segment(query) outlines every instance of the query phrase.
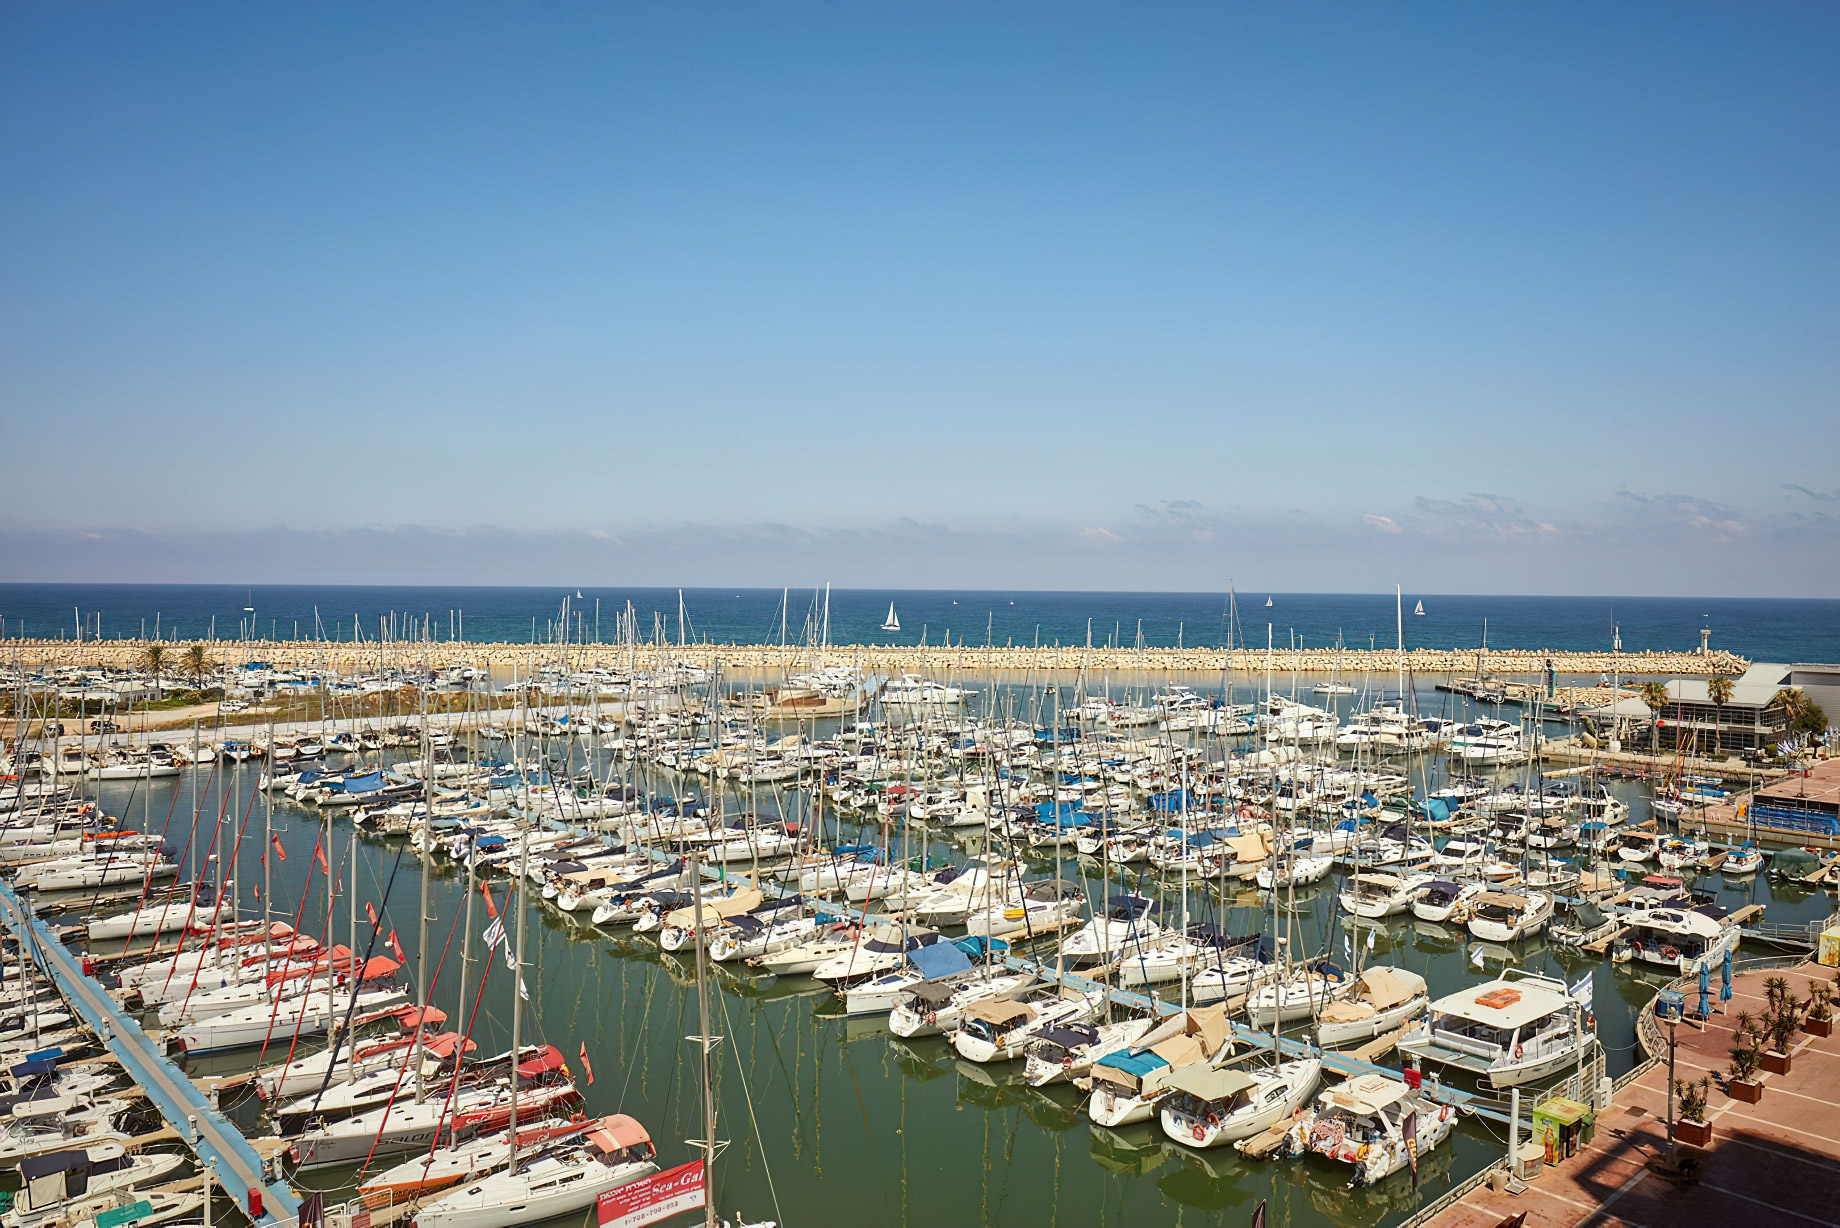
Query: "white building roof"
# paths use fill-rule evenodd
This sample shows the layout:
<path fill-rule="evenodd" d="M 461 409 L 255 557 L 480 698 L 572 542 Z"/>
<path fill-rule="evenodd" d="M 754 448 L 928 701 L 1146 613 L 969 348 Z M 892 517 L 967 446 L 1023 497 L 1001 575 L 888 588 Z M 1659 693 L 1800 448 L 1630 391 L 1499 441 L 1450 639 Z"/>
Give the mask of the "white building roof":
<path fill-rule="evenodd" d="M 1729 704 L 1764 708 L 1780 688 L 1790 684 L 1791 668 L 1788 664 L 1759 662 L 1753 664 L 1739 677 L 1733 680 L 1733 691 Z M 1710 703 L 1707 679 L 1675 679 L 1668 683 L 1669 694 L 1675 700 L 1688 703 Z"/>
<path fill-rule="evenodd" d="M 1562 1008 L 1569 1000 L 1564 992 L 1527 979 L 1508 980 L 1499 979 L 1451 994 L 1432 1003 L 1431 1008 L 1435 1014 L 1452 1016 L 1506 1030 L 1513 1030 L 1545 1017 Z M 1480 999 L 1500 993 L 1499 1005 L 1492 1005 Z"/>

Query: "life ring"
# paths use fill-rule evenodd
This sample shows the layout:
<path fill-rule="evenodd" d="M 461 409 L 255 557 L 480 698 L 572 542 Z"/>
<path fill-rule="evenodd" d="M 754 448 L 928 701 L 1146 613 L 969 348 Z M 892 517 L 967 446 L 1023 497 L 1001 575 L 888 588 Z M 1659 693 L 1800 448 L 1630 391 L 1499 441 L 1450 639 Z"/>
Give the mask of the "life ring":
<path fill-rule="evenodd" d="M 1669 946 L 1661 951 L 1663 958 L 1671 962 L 1679 960 L 1682 954 L 1677 947 Z"/>
<path fill-rule="evenodd" d="M 1638 940 L 1632 940 L 1628 947 L 1633 954 L 1640 955 L 1644 949 L 1642 943 Z"/>
<path fill-rule="evenodd" d="M 1075 1062 L 1071 1053 L 1063 1054 L 1061 1065 L 1064 1070 L 1070 1069 Z"/>
<path fill-rule="evenodd" d="M 1218 1115 L 1214 1113 L 1207 1113 L 1206 1119 L 1209 1126 L 1217 1126 L 1220 1119 Z"/>
<path fill-rule="evenodd" d="M 1203 1126 L 1198 1122 L 1191 1128 L 1191 1136 L 1196 1141 L 1203 1141 L 1206 1136 L 1206 1132 Z"/>
<path fill-rule="evenodd" d="M 1521 1043 L 1517 1042 L 1513 1051 L 1513 1057 L 1517 1060 L 1521 1059 L 1523 1054 L 1523 1047 Z"/>
<path fill-rule="evenodd" d="M 937 1025 L 937 1011 L 929 1011 L 926 1016 L 926 1022 L 930 1025 Z"/>

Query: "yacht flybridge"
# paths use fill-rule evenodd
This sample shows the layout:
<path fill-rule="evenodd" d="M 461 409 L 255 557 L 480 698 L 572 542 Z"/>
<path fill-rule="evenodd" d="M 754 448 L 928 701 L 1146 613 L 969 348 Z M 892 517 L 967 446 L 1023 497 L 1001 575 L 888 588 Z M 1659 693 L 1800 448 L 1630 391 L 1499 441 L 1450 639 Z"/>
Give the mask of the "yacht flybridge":
<path fill-rule="evenodd" d="M 1577 1065 L 1597 1044 L 1594 1022 L 1561 981 L 1516 970 L 1506 970 L 1500 979 L 1464 989 L 1430 1003 L 1429 1019 L 1417 1025 L 1399 1041 L 1397 1048 L 1422 1060 L 1458 1068 L 1497 1088 L 1525 1084 Z"/>

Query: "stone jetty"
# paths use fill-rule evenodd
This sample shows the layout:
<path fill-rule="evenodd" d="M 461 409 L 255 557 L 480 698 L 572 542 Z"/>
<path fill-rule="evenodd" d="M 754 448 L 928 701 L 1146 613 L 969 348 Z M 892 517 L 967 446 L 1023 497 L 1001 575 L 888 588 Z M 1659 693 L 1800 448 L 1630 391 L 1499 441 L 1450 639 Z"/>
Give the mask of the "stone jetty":
<path fill-rule="evenodd" d="M 494 643 L 455 641 L 217 641 L 205 642 L 207 656 L 217 666 L 258 661 L 285 668 L 325 668 L 353 674 L 407 666 L 490 668 L 494 673 L 528 673 L 548 664 L 578 669 L 649 670 L 681 663 L 766 676 L 828 664 L 856 666 L 871 672 L 1003 677 L 1079 670 L 1125 676 L 1263 674 L 1268 658 L 1263 648 L 1225 650 L 1205 647 L 1087 648 L 1077 645 L 856 645 L 692 644 Z M 1404 653 L 1405 668 L 1416 676 L 1534 676 L 1550 668 L 1561 675 L 1686 676 L 1740 675 L 1750 662 L 1735 654 L 1714 651 L 1570 652 L 1533 649 L 1415 648 Z M 75 640 L 0 640 L 0 662 L 33 667 L 138 667 L 144 660 L 148 642 L 133 639 Z M 1379 679 L 1397 672 L 1394 650 L 1273 650 L 1268 659 L 1274 674 L 1339 675 L 1357 685 L 1365 674 Z M 192 640 L 165 643 L 174 668 Z"/>

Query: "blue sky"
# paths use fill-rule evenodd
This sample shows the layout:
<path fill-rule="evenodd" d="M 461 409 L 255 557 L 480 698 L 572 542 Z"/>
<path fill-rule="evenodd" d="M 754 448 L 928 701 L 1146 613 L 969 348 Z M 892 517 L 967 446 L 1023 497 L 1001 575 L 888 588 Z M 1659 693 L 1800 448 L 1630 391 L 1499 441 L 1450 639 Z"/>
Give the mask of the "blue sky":
<path fill-rule="evenodd" d="M 457 570 L 441 582 L 548 582 L 547 567 L 592 558 L 609 583 L 813 583 L 1195 589 L 1241 580 L 1289 590 L 1580 591 L 1840 595 L 1839 338 L 1840 12 L 1823 5 L 557 5 L 9 5 L 0 10 L 0 417 L 12 464 L 0 493 L 0 572 L 12 579 L 348 580 L 354 543 Z"/>

